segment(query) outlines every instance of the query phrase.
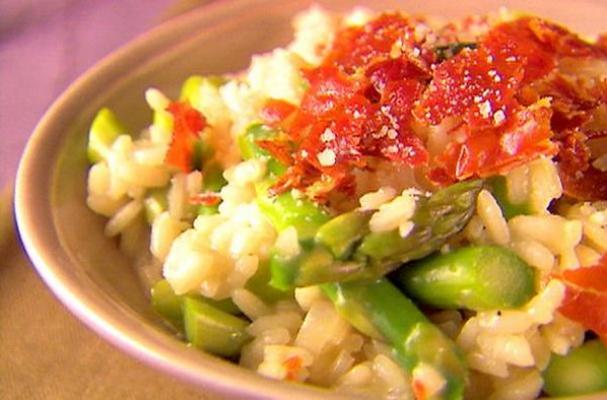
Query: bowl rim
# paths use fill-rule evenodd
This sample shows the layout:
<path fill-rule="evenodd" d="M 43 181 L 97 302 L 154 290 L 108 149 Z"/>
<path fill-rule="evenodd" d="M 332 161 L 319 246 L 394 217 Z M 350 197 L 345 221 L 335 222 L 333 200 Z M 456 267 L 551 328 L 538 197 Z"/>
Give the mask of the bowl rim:
<path fill-rule="evenodd" d="M 14 209 L 18 232 L 25 250 L 37 272 L 61 303 L 90 329 L 119 349 L 147 365 L 200 388 L 240 398 L 279 399 L 287 396 L 297 399 L 335 399 L 344 397 L 324 389 L 302 384 L 287 383 L 266 378 L 237 365 L 186 347 L 182 342 L 150 327 L 142 327 L 135 318 L 127 313 L 120 313 L 114 301 L 97 288 L 86 288 L 69 267 L 74 262 L 60 246 L 49 201 L 52 190 L 52 179 L 48 179 L 50 171 L 55 171 L 58 153 L 56 149 L 63 137 L 58 128 L 64 121 L 64 114 L 74 106 L 73 101 L 79 94 L 88 91 L 93 81 L 110 79 L 120 67 L 131 66 L 145 56 L 161 54 L 180 39 L 187 40 L 190 34 L 220 27 L 228 23 L 227 17 L 239 12 L 251 14 L 251 7 L 263 13 L 262 5 L 271 1 L 265 0 L 235 0 L 228 2 L 212 2 L 172 18 L 150 29 L 103 58 L 73 82 L 53 103 L 41 118 L 28 141 L 18 166 L 14 194 Z M 281 5 L 302 8 L 313 2 L 289 0 Z M 52 157 L 39 158 L 39 154 L 48 154 L 52 148 Z M 41 226 L 40 221 L 50 222 L 49 226 Z"/>

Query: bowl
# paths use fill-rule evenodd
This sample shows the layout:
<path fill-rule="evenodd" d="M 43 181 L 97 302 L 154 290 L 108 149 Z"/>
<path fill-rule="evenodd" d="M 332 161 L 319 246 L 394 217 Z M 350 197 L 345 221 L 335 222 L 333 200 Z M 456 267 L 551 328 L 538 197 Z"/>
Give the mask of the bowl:
<path fill-rule="evenodd" d="M 94 331 L 127 353 L 152 366 L 207 390 L 235 398 L 292 399 L 332 399 L 341 397 L 326 390 L 304 385 L 272 381 L 228 362 L 193 349 L 171 334 L 151 309 L 147 295 L 129 261 L 103 233 L 104 219 L 90 212 L 85 203 L 87 161 L 86 142 L 88 127 L 97 110 L 106 105 L 121 115 L 130 131 L 135 132 L 144 127 L 151 117 L 143 99 L 145 89 L 154 85 L 175 98 L 183 79 L 194 73 L 220 73 L 241 70 L 247 66 L 251 55 L 285 44 L 291 39 L 290 19 L 293 15 L 311 5 L 312 1 L 239 0 L 213 3 L 167 22 L 145 34 L 101 61 L 68 88 L 50 108 L 33 133 L 20 162 L 15 189 L 15 210 L 19 231 L 26 250 L 41 277 L 65 306 Z M 579 1 L 574 4 L 566 0 L 553 1 L 527 0 L 506 2 L 510 8 L 524 9 L 563 23 L 575 30 L 589 34 L 601 31 L 607 4 L 600 1 Z M 502 1 L 426 1 L 369 1 L 367 6 L 375 9 L 398 8 L 412 12 L 454 17 L 498 9 Z M 331 10 L 345 11 L 362 2 L 340 0 L 316 2 Z"/>

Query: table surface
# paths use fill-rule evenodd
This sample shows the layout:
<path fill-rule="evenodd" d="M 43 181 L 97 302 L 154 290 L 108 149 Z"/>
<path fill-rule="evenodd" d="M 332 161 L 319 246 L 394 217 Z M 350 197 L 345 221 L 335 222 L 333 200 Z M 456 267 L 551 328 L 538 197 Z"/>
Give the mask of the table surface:
<path fill-rule="evenodd" d="M 0 340 L 0 399 L 57 399 L 61 400 L 82 399 L 187 399 L 214 400 L 218 397 L 181 382 L 148 367 L 121 352 L 89 330 L 67 311 L 44 285 L 27 259 L 14 232 L 12 220 L 11 188 L 20 155 L 36 123 L 53 100 L 76 78 L 101 58 L 164 19 L 203 2 L 199 0 L 174 1 L 170 0 L 0 0 Z"/>

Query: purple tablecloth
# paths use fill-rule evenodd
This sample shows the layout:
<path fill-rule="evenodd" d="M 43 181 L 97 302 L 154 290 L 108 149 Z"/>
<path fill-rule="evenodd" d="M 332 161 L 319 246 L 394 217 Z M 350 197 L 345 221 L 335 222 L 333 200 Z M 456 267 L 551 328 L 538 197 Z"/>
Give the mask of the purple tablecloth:
<path fill-rule="evenodd" d="M 76 78 L 101 58 L 161 20 L 172 0 L 0 0 L 0 188 L 13 180 L 21 153 L 34 127 L 52 101 Z"/>

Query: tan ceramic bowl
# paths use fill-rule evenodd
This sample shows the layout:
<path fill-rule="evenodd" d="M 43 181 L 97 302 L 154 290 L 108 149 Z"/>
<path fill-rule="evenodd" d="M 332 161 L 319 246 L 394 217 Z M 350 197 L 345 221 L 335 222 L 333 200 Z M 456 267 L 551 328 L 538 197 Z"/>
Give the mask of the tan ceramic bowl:
<path fill-rule="evenodd" d="M 242 0 L 216 3 L 165 23 L 103 60 L 72 85 L 53 105 L 36 128 L 23 156 L 18 173 L 15 202 L 17 222 L 24 245 L 40 275 L 63 303 L 88 326 L 121 349 L 146 363 L 205 389 L 236 398 L 291 399 L 330 399 L 339 397 L 324 390 L 306 386 L 270 381 L 242 368 L 188 347 L 168 332 L 152 312 L 146 294 L 127 260 L 103 234 L 103 219 L 89 211 L 85 204 L 86 150 L 86 133 L 96 110 L 105 105 L 115 109 L 134 133 L 151 120 L 142 95 L 148 86 L 155 86 L 174 96 L 183 79 L 193 73 L 218 73 L 241 70 L 247 66 L 250 56 L 288 42 L 291 36 L 290 19 L 296 12 L 310 5 L 309 1 Z M 511 8 L 525 9 L 562 22 L 583 33 L 595 33 L 602 30 L 607 7 L 603 1 L 523 0 L 506 2 Z M 381 1 L 367 2 L 371 8 L 401 8 L 405 10 L 451 17 L 497 9 L 504 1 L 454 0 L 420 2 L 411 0 L 399 2 Z M 318 1 L 332 10 L 346 10 L 360 3 L 347 1 Z"/>

